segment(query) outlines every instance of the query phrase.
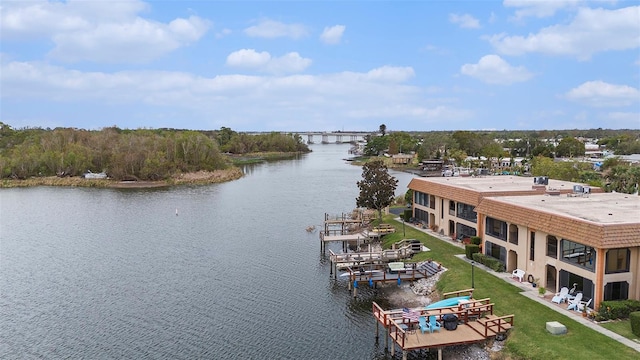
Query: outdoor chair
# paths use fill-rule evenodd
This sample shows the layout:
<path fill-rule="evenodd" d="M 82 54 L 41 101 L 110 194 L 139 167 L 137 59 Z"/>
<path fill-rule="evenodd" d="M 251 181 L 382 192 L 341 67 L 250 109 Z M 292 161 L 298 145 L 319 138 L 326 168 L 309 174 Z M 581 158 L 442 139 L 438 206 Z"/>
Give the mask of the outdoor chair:
<path fill-rule="evenodd" d="M 560 292 L 555 294 L 551 301 L 559 304 L 563 302 L 567 301 L 567 297 L 569 293 L 569 289 L 566 287 L 562 287 Z"/>
<path fill-rule="evenodd" d="M 423 334 L 427 331 L 430 331 L 431 333 L 430 329 L 429 324 L 428 324 L 425 316 L 420 316 L 419 319 L 419 327 L 421 331 Z"/>
<path fill-rule="evenodd" d="M 513 269 L 512 276 L 513 278 L 517 278 L 521 283 L 524 280 L 525 272 L 524 270 L 519 269 L 515 269 L 514 271 Z"/>
<path fill-rule="evenodd" d="M 582 299 L 583 295 L 582 293 L 579 293 L 575 296 L 576 297 L 568 302 L 567 310 L 577 310 L 580 303 Z"/>
<path fill-rule="evenodd" d="M 580 311 L 582 311 L 589 306 L 592 300 L 593 299 L 589 299 L 589 301 L 585 302 L 581 301 L 577 306 L 577 310 Z"/>
<path fill-rule="evenodd" d="M 441 327 L 442 327 L 440 323 L 437 321 L 435 316 L 430 316 L 428 326 L 429 324 L 429 330 L 432 334 L 433 331 L 440 331 Z"/>

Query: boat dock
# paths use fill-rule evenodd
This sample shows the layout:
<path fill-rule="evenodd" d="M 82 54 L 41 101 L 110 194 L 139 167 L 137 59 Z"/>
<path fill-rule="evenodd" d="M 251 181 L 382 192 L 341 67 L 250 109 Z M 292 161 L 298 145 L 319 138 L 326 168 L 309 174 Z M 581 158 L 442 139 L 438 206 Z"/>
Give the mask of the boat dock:
<path fill-rule="evenodd" d="M 371 246 L 369 243 L 369 251 L 342 253 L 336 253 L 329 249 L 330 271 L 330 275 L 335 275 L 334 278 L 338 275 L 335 273 L 339 270 L 344 270 L 349 267 L 356 267 L 371 264 L 383 264 L 394 261 L 410 258 L 416 252 L 411 245 L 405 245 L 397 249 L 377 250 L 375 251 L 371 250 Z"/>
<path fill-rule="evenodd" d="M 358 287 L 363 283 L 375 288 L 378 283 L 383 283 L 396 282 L 400 284 L 404 281 L 415 281 L 421 279 L 430 277 L 441 271 L 441 265 L 435 262 L 426 262 L 419 265 L 415 264 L 405 264 L 401 262 L 391 263 L 375 264 L 371 263 L 366 265 L 354 266 L 348 266 L 343 270 L 347 271 L 338 277 L 349 277 L 348 289 L 353 292 L 353 297 L 357 296 Z M 402 268 L 390 268 L 390 265 L 398 265 Z"/>
<path fill-rule="evenodd" d="M 325 244 L 329 242 L 343 242 L 343 251 L 346 251 L 348 245 L 360 245 L 378 239 L 387 234 L 395 232 L 395 228 L 389 224 L 384 224 L 368 229 L 367 227 L 371 220 L 365 213 L 360 212 L 355 215 L 342 214 L 338 216 L 331 216 L 326 213 L 324 218 L 323 229 L 318 233 L 321 241 L 321 249 L 324 254 L 325 248 Z"/>
<path fill-rule="evenodd" d="M 429 309 L 425 308 L 411 309 L 414 313 L 413 318 L 405 316 L 406 311 L 402 309 L 384 310 L 377 303 L 373 303 L 373 314 L 376 320 L 376 338 L 379 338 L 379 328 L 381 324 L 385 332 L 385 349 L 390 347 L 391 356 L 395 356 L 396 347 L 402 351 L 402 359 L 406 360 L 409 351 L 428 349 L 438 349 L 438 359 L 442 359 L 442 349 L 449 346 L 477 343 L 494 337 L 500 334 L 504 335 L 513 325 L 514 315 L 498 316 L 494 315 L 494 304 L 490 302 L 490 298 L 476 300 L 471 298 L 459 304 L 447 307 Z M 454 330 L 447 330 L 444 325 L 438 330 L 431 332 L 422 332 L 419 327 L 416 318 L 423 316 L 427 318 L 434 315 L 437 321 L 443 324 L 445 315 L 454 315 L 457 319 L 457 325 Z M 445 298 L 452 295 L 458 296 L 465 293 L 472 294 L 473 288 L 445 294 Z"/>

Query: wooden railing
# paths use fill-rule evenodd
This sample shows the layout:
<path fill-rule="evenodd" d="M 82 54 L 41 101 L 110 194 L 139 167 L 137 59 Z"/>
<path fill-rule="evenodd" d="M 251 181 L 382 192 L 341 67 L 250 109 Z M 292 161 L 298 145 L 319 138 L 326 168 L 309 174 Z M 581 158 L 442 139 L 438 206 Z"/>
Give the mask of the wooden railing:
<path fill-rule="evenodd" d="M 471 289 L 460 290 L 452 292 L 443 293 L 443 299 L 445 299 L 451 297 L 467 296 L 472 296 L 474 290 L 473 288 L 469 288 Z"/>
<path fill-rule="evenodd" d="M 483 325 L 483 332 L 479 331 L 474 327 L 473 329 L 485 338 L 499 333 L 503 333 L 510 329 L 513 325 L 514 319 L 514 314 L 499 317 L 483 319 L 477 322 Z"/>

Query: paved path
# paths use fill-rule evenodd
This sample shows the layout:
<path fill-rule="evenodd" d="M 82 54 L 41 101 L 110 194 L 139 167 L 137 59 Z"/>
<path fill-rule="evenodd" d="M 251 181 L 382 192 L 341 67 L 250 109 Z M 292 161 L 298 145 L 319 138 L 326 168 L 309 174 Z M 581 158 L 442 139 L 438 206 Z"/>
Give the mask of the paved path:
<path fill-rule="evenodd" d="M 476 267 L 508 282 L 513 285 L 522 289 L 521 295 L 546 306 L 596 331 L 614 339 L 623 344 L 630 347 L 639 352 L 640 352 L 640 343 L 626 338 L 595 323 L 583 317 L 580 312 L 567 310 L 552 303 L 538 296 L 538 292 L 537 288 L 533 288 L 528 282 L 521 282 L 515 281 L 511 278 L 511 274 L 507 272 L 499 273 L 492 270 L 481 264 L 475 263 Z M 422 229 L 411 224 L 407 224 L 431 236 L 464 249 L 464 245 L 456 241 L 454 241 L 449 237 L 439 234 L 429 229 Z M 467 259 L 465 254 L 455 255 L 462 260 L 471 263 L 471 260 Z"/>

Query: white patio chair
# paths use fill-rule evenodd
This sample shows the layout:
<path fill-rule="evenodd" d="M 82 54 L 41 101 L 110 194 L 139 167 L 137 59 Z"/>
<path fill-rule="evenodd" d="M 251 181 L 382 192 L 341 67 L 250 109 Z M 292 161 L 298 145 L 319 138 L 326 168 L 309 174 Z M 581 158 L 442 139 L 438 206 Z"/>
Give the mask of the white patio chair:
<path fill-rule="evenodd" d="M 580 303 L 582 299 L 583 295 L 582 293 L 578 293 L 575 297 L 575 298 L 569 301 L 568 304 L 567 310 L 577 310 Z"/>
<path fill-rule="evenodd" d="M 569 289 L 566 287 L 562 287 L 560 292 L 555 294 L 551 301 L 559 304 L 563 302 L 567 301 L 567 297 L 569 293 Z"/>

